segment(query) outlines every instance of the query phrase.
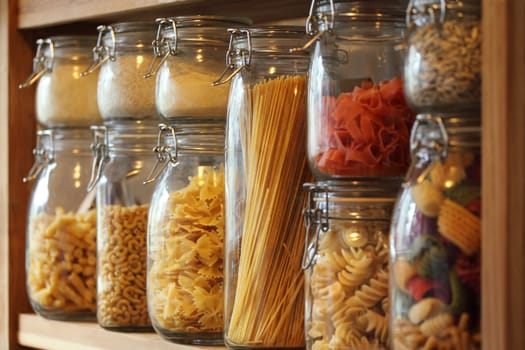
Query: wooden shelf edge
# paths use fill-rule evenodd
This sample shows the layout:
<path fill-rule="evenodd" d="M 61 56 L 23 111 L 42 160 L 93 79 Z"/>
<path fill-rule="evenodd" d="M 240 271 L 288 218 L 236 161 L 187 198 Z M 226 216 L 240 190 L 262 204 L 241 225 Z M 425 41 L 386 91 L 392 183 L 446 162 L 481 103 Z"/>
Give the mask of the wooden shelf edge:
<path fill-rule="evenodd" d="M 52 321 L 34 314 L 19 314 L 19 323 L 18 340 L 20 345 L 45 350 L 114 350 L 118 349 L 135 350 L 151 349 L 160 350 L 224 350 L 225 347 L 218 346 L 209 347 L 179 344 L 174 344 L 163 339 L 154 332 L 148 333 L 129 333 L 113 332 L 105 330 L 100 327 L 95 323 L 85 322 L 74 322 Z"/>

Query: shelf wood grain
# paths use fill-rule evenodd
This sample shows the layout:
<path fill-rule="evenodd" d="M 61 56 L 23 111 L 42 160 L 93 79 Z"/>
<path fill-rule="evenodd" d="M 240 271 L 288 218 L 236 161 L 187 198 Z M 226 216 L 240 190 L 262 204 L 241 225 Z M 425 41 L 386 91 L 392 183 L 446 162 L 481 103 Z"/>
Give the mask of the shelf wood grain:
<path fill-rule="evenodd" d="M 148 333 L 125 333 L 108 331 L 103 329 L 95 323 L 81 322 L 73 322 L 51 321 L 43 318 L 34 314 L 21 314 L 19 318 L 19 323 L 18 340 L 20 345 L 45 350 L 119 350 L 123 349 L 128 350 L 142 350 L 146 349 L 165 350 L 224 350 L 225 347 L 217 346 L 209 347 L 179 344 L 174 344 L 163 339 L 154 332 Z"/>

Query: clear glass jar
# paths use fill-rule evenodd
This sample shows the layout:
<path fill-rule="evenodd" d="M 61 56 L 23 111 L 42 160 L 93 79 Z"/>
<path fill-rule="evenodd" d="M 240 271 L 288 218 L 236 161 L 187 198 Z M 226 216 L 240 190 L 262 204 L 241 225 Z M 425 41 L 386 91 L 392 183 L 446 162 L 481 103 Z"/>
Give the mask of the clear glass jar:
<path fill-rule="evenodd" d="M 303 45 L 307 40 L 303 29 L 296 27 L 263 27 L 249 29 L 231 30 L 232 36 L 228 68 L 235 71 L 227 78 L 232 78 L 227 119 L 225 172 L 226 194 L 225 342 L 229 348 L 304 348 L 304 275 L 301 269 L 301 259 L 304 242 L 302 216 L 306 195 L 302 190 L 302 184 L 311 180 L 304 144 L 306 137 L 306 75 L 308 64 L 308 55 L 304 53 L 290 53 L 289 48 Z"/>
<path fill-rule="evenodd" d="M 151 44 L 155 36 L 154 32 L 155 26 L 154 22 L 144 21 L 146 22 L 125 22 L 98 26 L 99 35 L 97 45 L 93 48 L 94 56 L 94 61 L 89 69 L 84 72 L 83 76 L 91 74 L 96 70 L 100 69 L 97 92 L 99 110 L 104 120 L 127 119 L 140 119 L 156 117 L 155 100 L 155 81 L 151 79 L 144 79 L 144 75 L 147 71 L 153 58 L 151 54 Z"/>
<path fill-rule="evenodd" d="M 157 124 L 151 120 L 121 121 L 117 123 L 108 123 L 104 126 L 95 128 L 94 155 L 92 177 L 89 188 L 96 186 L 97 200 L 97 273 L 98 277 L 97 292 L 97 318 L 99 325 L 106 329 L 120 331 L 132 331 L 151 330 L 147 307 L 146 293 L 147 249 L 146 237 L 147 231 L 149 205 L 154 186 L 142 184 L 148 170 L 152 168 L 155 160 L 151 155 L 151 151 L 156 144 L 157 136 Z"/>
<path fill-rule="evenodd" d="M 33 62 L 33 72 L 24 83 L 20 84 L 20 88 L 28 87 L 37 82 L 35 102 L 37 120 L 44 128 L 57 127 L 75 127 L 88 126 L 100 122 L 100 114 L 98 110 L 96 93 L 98 74 L 94 74 L 81 80 L 81 73 L 89 66 L 92 53 L 91 49 L 96 40 L 93 36 L 55 36 L 44 39 L 38 39 L 36 52 Z"/>
<path fill-rule="evenodd" d="M 59 320 L 86 320 L 95 318 L 96 304 L 96 227 L 95 193 L 86 193 L 86 186 L 90 178 L 91 162 L 91 154 L 90 149 L 91 133 L 89 129 L 51 129 L 37 131 L 37 146 L 33 152 L 35 156 L 35 162 L 25 182 L 35 180 L 29 201 L 26 247 L 26 283 L 30 302 L 34 310 L 45 318 Z"/>
<path fill-rule="evenodd" d="M 309 75 L 308 114 L 308 156 L 311 168 L 317 180 L 342 178 L 404 176 L 409 164 L 409 132 L 415 116 L 408 107 L 404 97 L 402 76 L 403 72 L 404 52 L 400 48 L 404 38 L 404 11 L 406 6 L 402 0 L 387 1 L 379 0 L 355 1 L 313 1 L 306 29 L 313 36 Z"/>
<path fill-rule="evenodd" d="M 223 345 L 224 305 L 223 278 L 224 244 L 224 120 L 215 122 L 211 121 L 180 127 L 161 124 L 159 128 L 159 142 L 156 149 L 159 165 L 164 163 L 162 172 L 157 182 L 151 203 L 148 230 L 148 277 L 147 282 L 149 315 L 155 330 L 164 338 L 177 343 Z"/>
<path fill-rule="evenodd" d="M 310 196 L 309 206 L 305 209 L 306 229 L 305 249 L 303 259 L 306 299 L 305 321 L 307 345 L 307 350 L 318 349 L 390 349 L 389 322 L 390 307 L 388 295 L 389 281 L 389 269 L 388 236 L 392 209 L 399 186 L 398 181 L 370 183 L 336 181 L 318 183 L 309 186 Z"/>
<path fill-rule="evenodd" d="M 408 36 L 408 49 L 405 65 L 405 91 L 408 102 L 415 110 L 428 113 L 433 112 L 439 113 L 449 111 L 454 112 L 458 110 L 479 109 L 481 100 L 481 0 L 411 0 L 407 10 Z"/>
<path fill-rule="evenodd" d="M 158 24 L 157 37 L 154 43 L 155 62 L 151 66 L 149 76 L 157 72 L 156 91 L 156 104 L 157 110 L 161 116 L 169 120 L 176 119 L 177 123 L 186 122 L 192 123 L 195 118 L 214 118 L 225 119 L 228 98 L 229 84 L 224 84 L 214 87 L 212 83 L 224 68 L 224 59 L 228 46 L 229 35 L 226 29 L 250 24 L 249 20 L 241 18 L 210 16 L 182 16 L 156 20 Z"/>
<path fill-rule="evenodd" d="M 398 198 L 392 219 L 390 247 L 391 284 L 390 288 L 392 349 L 481 349 L 480 322 L 481 188 L 480 117 L 463 114 L 435 116 L 423 114 L 418 117 L 412 133 L 412 148 L 413 160 L 405 185 Z"/>

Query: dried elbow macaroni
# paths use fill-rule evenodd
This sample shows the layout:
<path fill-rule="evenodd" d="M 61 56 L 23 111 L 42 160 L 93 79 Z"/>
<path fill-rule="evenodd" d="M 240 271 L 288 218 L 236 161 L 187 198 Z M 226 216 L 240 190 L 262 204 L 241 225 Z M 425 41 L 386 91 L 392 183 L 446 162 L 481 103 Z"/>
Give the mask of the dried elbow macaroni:
<path fill-rule="evenodd" d="M 29 296 L 36 311 L 44 315 L 49 315 L 55 312 L 73 313 L 94 313 L 96 309 L 96 214 L 95 210 L 80 214 L 70 212 L 66 213 L 63 208 L 56 208 L 54 215 L 42 213 L 32 217 L 29 226 L 29 237 L 27 283 Z"/>
<path fill-rule="evenodd" d="M 142 327 L 149 327 L 150 325 L 147 309 L 146 294 L 146 233 L 148 210 L 147 205 L 125 207 L 118 205 L 111 205 L 104 208 L 100 217 L 99 248 L 98 252 L 99 266 L 99 278 L 97 316 L 98 323 L 103 327 L 111 328 Z"/>

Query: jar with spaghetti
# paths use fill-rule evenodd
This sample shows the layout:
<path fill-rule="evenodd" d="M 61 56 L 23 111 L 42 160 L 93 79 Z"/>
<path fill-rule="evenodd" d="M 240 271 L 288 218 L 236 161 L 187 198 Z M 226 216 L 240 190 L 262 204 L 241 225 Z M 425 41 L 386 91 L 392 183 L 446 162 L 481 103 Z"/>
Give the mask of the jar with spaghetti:
<path fill-rule="evenodd" d="M 107 123 L 103 126 L 93 128 L 95 136 L 93 146 L 94 156 L 91 180 L 88 189 L 96 188 L 97 198 L 97 225 L 98 229 L 97 242 L 97 274 L 98 278 L 97 293 L 97 319 L 100 326 L 106 329 L 118 331 L 151 331 L 151 326 L 148 314 L 146 297 L 147 247 L 146 239 L 149 205 L 154 185 L 144 185 L 143 181 L 155 162 L 150 152 L 156 144 L 157 134 L 157 124 L 150 120 L 121 121 L 117 123 Z"/>
<path fill-rule="evenodd" d="M 313 0 L 307 23 L 307 31 L 311 36 L 311 63 L 309 72 L 308 119 L 308 157 L 311 169 L 318 180 L 351 178 L 402 177 L 409 166 L 409 133 L 415 116 L 408 107 L 403 94 L 403 75 L 404 52 L 400 49 L 404 39 L 404 26 L 405 1 L 397 0 L 390 1 L 376 0 Z"/>
<path fill-rule="evenodd" d="M 224 84 L 214 87 L 212 83 L 224 68 L 224 59 L 228 46 L 228 28 L 249 24 L 249 19 L 214 16 L 180 16 L 157 20 L 158 26 L 157 35 L 153 47 L 155 58 L 148 75 L 157 74 L 156 97 L 156 107 L 161 117 L 181 123 L 190 123 L 196 119 L 220 119 L 225 120 L 229 88 L 229 84 Z"/>
<path fill-rule="evenodd" d="M 101 25 L 97 27 L 99 33 L 96 45 L 93 49 L 93 61 L 91 66 L 81 74 L 86 77 L 99 70 L 97 93 L 99 109 L 103 120 L 142 119 L 156 117 L 155 100 L 155 81 L 151 79 L 144 79 L 144 75 L 147 71 L 152 61 L 151 48 L 155 27 L 153 22 L 147 21 L 143 22 L 124 22 L 107 25 Z"/>
<path fill-rule="evenodd" d="M 303 258 L 303 266 L 305 273 L 306 308 L 305 312 L 307 349 L 356 349 L 390 349 L 389 328 L 390 305 L 388 296 L 389 284 L 389 268 L 388 239 L 391 213 L 399 185 L 397 181 L 369 183 L 339 181 L 318 182 L 314 185 L 309 185 L 310 199 L 305 211 L 306 227 L 305 248 Z"/>
<path fill-rule="evenodd" d="M 412 134 L 412 165 L 405 184 L 398 198 L 392 220 L 390 242 L 391 283 L 390 288 L 392 349 L 481 349 L 480 322 L 481 207 L 481 189 L 480 124 L 479 115 L 462 114 L 449 115 L 418 115 Z"/>
<path fill-rule="evenodd" d="M 407 99 L 410 105 L 416 110 L 425 113 L 464 110 L 479 110 L 481 101 L 481 0 L 411 0 L 407 10 L 408 36 L 408 48 L 405 65 L 405 90 Z"/>
<path fill-rule="evenodd" d="M 172 126 L 160 124 L 158 142 L 155 152 L 158 160 L 156 168 L 163 168 L 157 181 L 150 206 L 148 230 L 148 253 L 147 296 L 150 318 L 154 328 L 163 338 L 176 343 L 215 345 L 223 345 L 224 305 L 223 281 L 224 241 L 224 120 Z M 154 181 L 158 175 L 154 168 L 148 181 Z"/>
<path fill-rule="evenodd" d="M 225 287 L 225 341 L 228 347 L 236 349 L 265 348 L 304 348 L 304 275 L 301 269 L 301 256 L 304 243 L 302 212 L 306 197 L 301 185 L 311 180 L 304 144 L 306 136 L 306 75 L 309 59 L 306 53 L 290 53 L 290 48 L 303 45 L 307 38 L 301 27 L 283 26 L 231 30 L 231 45 L 228 58 L 228 68 L 223 75 L 232 78 L 227 119 L 225 173 L 226 202 Z"/>
<path fill-rule="evenodd" d="M 95 193 L 86 193 L 86 187 L 90 177 L 91 166 L 91 154 L 90 149 L 91 133 L 88 128 L 46 129 L 37 132 L 37 146 L 33 152 L 35 156 L 35 162 L 24 182 L 33 181 L 33 187 L 29 201 L 26 237 L 26 283 L 29 300 L 35 312 L 46 318 L 56 320 L 91 320 L 95 319 L 96 303 L 96 226 Z"/>
<path fill-rule="evenodd" d="M 80 74 L 90 65 L 91 55 L 91 48 L 96 41 L 96 37 L 86 36 L 55 36 L 44 39 L 38 39 L 36 52 L 33 62 L 33 72 L 24 83 L 19 85 L 21 89 L 37 83 L 35 102 L 37 120 L 44 128 L 67 127 L 79 127 L 97 124 L 101 120 L 97 104 L 97 74 L 81 79 Z"/>

